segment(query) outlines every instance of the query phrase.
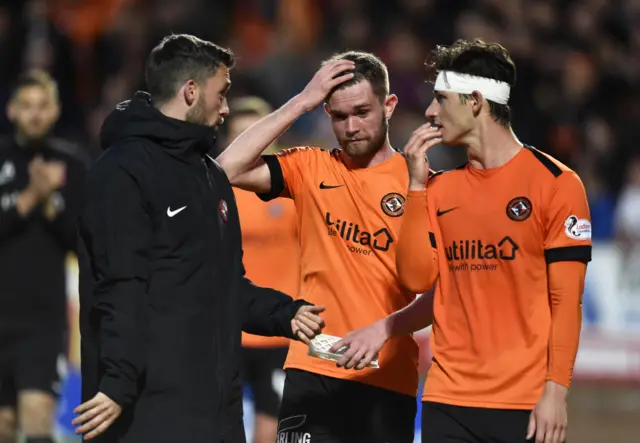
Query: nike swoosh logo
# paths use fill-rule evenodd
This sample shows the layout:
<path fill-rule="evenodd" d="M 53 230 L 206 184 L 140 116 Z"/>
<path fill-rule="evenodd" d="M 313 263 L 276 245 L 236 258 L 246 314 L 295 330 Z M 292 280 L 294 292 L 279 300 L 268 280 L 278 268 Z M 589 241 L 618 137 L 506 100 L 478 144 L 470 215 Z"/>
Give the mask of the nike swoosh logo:
<path fill-rule="evenodd" d="M 183 207 L 177 209 L 173 211 L 172 211 L 170 207 L 167 208 L 167 216 L 169 217 L 173 217 L 185 209 L 186 209 L 187 206 L 183 206 Z"/>
<path fill-rule="evenodd" d="M 320 185 L 320 189 L 329 189 L 338 188 L 344 186 L 344 184 L 338 185 L 325 185 L 323 180 Z"/>
<path fill-rule="evenodd" d="M 439 217 L 443 215 L 456 209 L 458 209 L 458 207 L 454 207 L 443 211 L 439 209 L 437 211 L 437 216 Z"/>

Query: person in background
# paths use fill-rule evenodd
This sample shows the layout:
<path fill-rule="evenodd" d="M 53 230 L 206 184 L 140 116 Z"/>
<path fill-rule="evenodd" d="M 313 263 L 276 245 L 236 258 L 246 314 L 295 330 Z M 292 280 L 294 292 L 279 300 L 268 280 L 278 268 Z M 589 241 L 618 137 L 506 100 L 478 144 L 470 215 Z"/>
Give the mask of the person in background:
<path fill-rule="evenodd" d="M 638 308 L 631 308 L 640 305 L 638 296 L 640 285 L 640 278 L 637 271 L 640 267 L 640 155 L 635 155 L 628 163 L 624 184 L 614 213 L 615 235 L 616 245 L 621 253 L 620 280 L 617 290 L 628 300 L 626 317 L 632 321 L 635 316 L 640 315 Z"/>
<path fill-rule="evenodd" d="M 627 256 L 636 246 L 640 245 L 640 155 L 636 155 L 628 164 L 626 175 L 626 180 L 621 192 L 614 215 L 615 231 L 615 235 L 619 242 L 620 246 Z"/>
<path fill-rule="evenodd" d="M 76 224 L 80 192 L 86 168 L 86 155 L 73 144 L 50 136 L 59 115 L 60 108 L 57 83 L 44 71 L 29 71 L 20 76 L 7 105 L 7 116 L 16 129 L 12 135 L 0 139 L 0 443 L 14 442 L 17 428 L 25 437 L 27 443 L 51 443 L 56 401 L 60 386 L 59 372 L 65 347 L 65 333 L 67 328 L 65 263 L 67 254 L 75 250 Z"/>
<path fill-rule="evenodd" d="M 258 198 L 254 193 L 234 188 L 240 218 L 243 247 L 243 262 L 249 279 L 257 285 L 277 289 L 296 298 L 300 282 L 300 257 L 296 211 L 294 203 L 290 199 L 278 198 L 267 203 Z M 255 412 L 253 435 L 253 443 L 274 443 L 277 431 L 277 420 L 284 384 L 285 375 L 282 369 L 286 358 L 289 340 L 285 338 L 260 336 L 244 333 L 242 337 L 243 353 L 243 378 L 252 390 Z M 244 97 L 231 102 L 228 121 L 229 129 L 228 138 L 230 143 L 252 125 L 271 112 L 271 108 L 263 99 L 256 97 Z M 275 143 L 266 150 L 266 154 L 279 152 L 279 148 Z"/>

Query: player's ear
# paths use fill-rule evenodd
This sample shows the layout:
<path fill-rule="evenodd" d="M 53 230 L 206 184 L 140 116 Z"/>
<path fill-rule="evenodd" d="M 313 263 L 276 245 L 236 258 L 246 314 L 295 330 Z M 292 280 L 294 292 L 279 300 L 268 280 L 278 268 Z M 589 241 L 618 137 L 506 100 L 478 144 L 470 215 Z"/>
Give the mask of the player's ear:
<path fill-rule="evenodd" d="M 192 106 L 196 101 L 198 94 L 198 84 L 194 80 L 190 79 L 184 85 L 182 89 L 182 94 L 185 101 L 188 106 Z"/>
<path fill-rule="evenodd" d="M 398 98 L 395 94 L 391 94 L 385 98 L 384 105 L 385 115 L 386 119 L 390 119 L 398 103 Z"/>
<path fill-rule="evenodd" d="M 330 116 L 330 110 L 329 105 L 325 102 L 323 106 L 323 108 L 326 114 Z"/>
<path fill-rule="evenodd" d="M 484 101 L 484 99 L 482 95 L 479 91 L 473 91 L 471 95 L 472 98 L 471 98 L 470 102 L 474 115 L 478 115 L 482 109 Z"/>

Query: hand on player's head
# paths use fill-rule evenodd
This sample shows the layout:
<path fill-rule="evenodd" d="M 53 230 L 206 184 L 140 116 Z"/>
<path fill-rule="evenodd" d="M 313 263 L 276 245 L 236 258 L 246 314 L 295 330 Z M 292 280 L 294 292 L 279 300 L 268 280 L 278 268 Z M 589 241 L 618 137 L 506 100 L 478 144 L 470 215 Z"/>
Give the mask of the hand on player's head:
<path fill-rule="evenodd" d="M 403 150 L 403 153 L 408 167 L 410 178 L 410 189 L 424 189 L 429 170 L 429 165 L 427 155 L 428 150 L 442 141 L 442 133 L 438 127 L 430 123 L 426 123 L 415 130 Z"/>
<path fill-rule="evenodd" d="M 314 338 L 321 333 L 325 325 L 324 319 L 318 315 L 326 309 L 320 306 L 313 306 L 307 305 L 300 308 L 291 322 L 293 335 L 306 344 L 307 344 Z"/>
<path fill-rule="evenodd" d="M 341 59 L 327 63 L 319 69 L 300 95 L 303 104 L 307 112 L 311 111 L 324 102 L 329 93 L 337 86 L 353 78 L 353 71 L 355 68 L 355 64 L 352 60 Z"/>

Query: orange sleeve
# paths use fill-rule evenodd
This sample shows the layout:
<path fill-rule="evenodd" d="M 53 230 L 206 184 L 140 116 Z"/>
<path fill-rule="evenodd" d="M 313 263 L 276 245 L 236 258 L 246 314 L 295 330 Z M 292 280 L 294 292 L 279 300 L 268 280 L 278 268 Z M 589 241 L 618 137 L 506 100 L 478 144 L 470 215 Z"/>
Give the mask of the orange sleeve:
<path fill-rule="evenodd" d="M 589 262 L 591 258 L 591 230 L 590 213 L 585 190 L 580 178 L 572 171 L 566 171 L 557 178 L 546 213 L 546 227 L 544 247 L 545 251 L 545 257 L 548 264 L 560 261 L 574 261 Z"/>
<path fill-rule="evenodd" d="M 586 264 L 577 262 L 557 262 L 548 266 L 551 313 L 552 321 L 549 342 L 549 355 L 547 379 L 560 384 L 568 388 L 570 384 L 578 348 L 582 319 L 582 296 L 586 271 Z"/>
<path fill-rule="evenodd" d="M 580 178 L 572 171 L 566 171 L 557 178 L 546 215 L 545 252 L 549 285 L 549 297 L 551 308 L 551 329 L 548 348 L 549 358 L 547 378 L 569 388 L 578 347 L 582 318 L 582 298 L 587 264 L 591 259 L 591 229 L 590 214 L 586 194 Z"/>
<path fill-rule="evenodd" d="M 269 169 L 271 178 L 271 187 L 268 193 L 258 195 L 262 200 L 267 201 L 280 197 L 296 198 L 296 193 L 299 192 L 305 174 L 309 174 L 310 169 L 315 162 L 314 156 L 316 149 L 307 147 L 297 147 L 283 150 L 274 155 L 266 155 L 262 157 Z"/>
<path fill-rule="evenodd" d="M 422 293 L 432 288 L 438 275 L 436 244 L 435 236 L 433 232 L 427 204 L 426 191 L 408 191 L 404 219 L 399 237 L 396 255 L 396 264 L 401 284 L 409 291 L 415 293 Z"/>

